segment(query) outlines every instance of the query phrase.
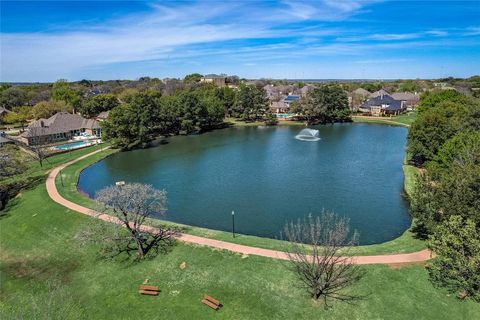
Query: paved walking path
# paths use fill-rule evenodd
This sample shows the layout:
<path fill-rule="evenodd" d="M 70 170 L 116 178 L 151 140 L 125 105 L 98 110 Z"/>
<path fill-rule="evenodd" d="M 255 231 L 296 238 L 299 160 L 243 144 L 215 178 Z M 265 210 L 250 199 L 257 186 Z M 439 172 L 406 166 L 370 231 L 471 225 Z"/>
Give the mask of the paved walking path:
<path fill-rule="evenodd" d="M 101 213 L 92 209 L 87 208 L 63 198 L 59 193 L 56 187 L 55 180 L 58 173 L 66 167 L 74 163 L 106 149 L 104 148 L 85 155 L 52 169 L 47 179 L 46 184 L 47 191 L 51 199 L 57 203 L 67 208 L 89 216 L 96 217 L 102 220 L 114 223 L 120 223 L 120 220 L 112 216 Z M 206 246 L 218 249 L 223 249 L 238 253 L 249 255 L 254 255 L 278 259 L 287 260 L 288 258 L 285 252 L 260 248 L 226 242 L 182 233 L 177 238 L 183 242 Z M 412 253 L 402 254 L 363 256 L 354 256 L 352 261 L 356 264 L 389 264 L 410 263 L 421 262 L 430 259 L 431 253 L 426 249 L 421 251 Z M 152 227 L 145 227 L 145 231 L 156 230 Z"/>

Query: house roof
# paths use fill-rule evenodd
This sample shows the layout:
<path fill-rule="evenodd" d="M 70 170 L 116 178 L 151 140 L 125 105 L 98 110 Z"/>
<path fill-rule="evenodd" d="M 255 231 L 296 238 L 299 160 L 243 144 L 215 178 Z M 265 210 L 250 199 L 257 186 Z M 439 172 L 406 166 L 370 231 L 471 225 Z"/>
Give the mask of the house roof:
<path fill-rule="evenodd" d="M 311 85 L 306 85 L 304 86 L 300 89 L 301 93 L 305 94 L 314 89 L 315 87 Z"/>
<path fill-rule="evenodd" d="M 368 96 L 372 94 L 368 91 L 362 88 L 358 88 L 354 90 L 350 93 L 353 94 Z"/>
<path fill-rule="evenodd" d="M 226 75 L 209 74 L 206 75 L 202 78 L 210 79 L 214 79 L 218 78 L 221 79 L 226 78 Z"/>
<path fill-rule="evenodd" d="M 22 135 L 24 137 L 29 137 L 49 135 L 54 134 L 67 132 L 75 130 L 86 129 L 95 129 L 100 128 L 99 122 L 93 119 L 86 119 L 81 116 L 76 114 L 72 114 L 65 112 L 60 112 L 47 119 L 40 119 L 31 124 L 27 129 Z"/>
<path fill-rule="evenodd" d="M 361 108 L 365 109 L 369 109 L 373 106 L 387 106 L 383 108 L 386 110 L 398 110 L 402 109 L 403 106 L 402 101 L 393 99 L 390 95 L 386 94 L 388 95 L 379 96 L 372 98 L 368 99 L 367 101 L 362 104 Z"/>
<path fill-rule="evenodd" d="M 110 111 L 104 111 L 100 113 L 99 113 L 96 118 L 101 119 L 107 119 L 109 115 Z"/>
<path fill-rule="evenodd" d="M 392 98 L 396 100 L 404 101 L 419 100 L 419 96 L 409 92 L 401 92 L 399 93 L 395 93 L 391 94 Z"/>
<path fill-rule="evenodd" d="M 390 94 L 386 91 L 382 89 L 379 90 L 370 94 L 370 97 L 373 98 L 379 96 L 385 95 L 389 95 Z"/>

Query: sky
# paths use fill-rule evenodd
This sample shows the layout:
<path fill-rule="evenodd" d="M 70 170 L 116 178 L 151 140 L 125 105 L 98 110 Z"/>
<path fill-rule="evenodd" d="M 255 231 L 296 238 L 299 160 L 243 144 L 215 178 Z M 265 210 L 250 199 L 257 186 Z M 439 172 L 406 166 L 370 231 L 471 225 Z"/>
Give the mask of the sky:
<path fill-rule="evenodd" d="M 0 1 L 0 82 L 47 82 L 59 79 L 80 80 L 136 79 L 142 76 L 182 78 L 189 73 L 223 73 L 248 78 L 305 79 L 386 79 L 464 77 L 480 74 L 480 1 L 381 1 L 371 0 L 263 1 L 257 0 L 151 1 Z"/>

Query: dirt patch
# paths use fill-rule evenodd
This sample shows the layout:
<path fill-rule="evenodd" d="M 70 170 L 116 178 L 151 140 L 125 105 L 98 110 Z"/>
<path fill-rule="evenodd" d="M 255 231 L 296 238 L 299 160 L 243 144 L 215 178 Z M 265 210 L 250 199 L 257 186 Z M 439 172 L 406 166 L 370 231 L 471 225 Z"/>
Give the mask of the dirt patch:
<path fill-rule="evenodd" d="M 43 280 L 55 279 L 61 282 L 69 282 L 73 273 L 79 264 L 73 261 L 75 260 L 63 259 L 62 260 L 49 257 L 45 257 L 41 259 L 37 258 L 30 259 L 26 258 L 13 258 L 4 259 L 4 264 L 1 270 L 15 278 Z"/>

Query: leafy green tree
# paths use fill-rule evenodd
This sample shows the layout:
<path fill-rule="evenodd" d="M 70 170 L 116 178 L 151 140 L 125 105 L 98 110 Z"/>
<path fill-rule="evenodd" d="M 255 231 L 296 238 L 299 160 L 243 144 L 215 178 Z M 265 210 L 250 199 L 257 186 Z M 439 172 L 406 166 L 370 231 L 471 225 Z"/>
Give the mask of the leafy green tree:
<path fill-rule="evenodd" d="M 52 116 L 58 112 L 72 112 L 73 110 L 72 106 L 66 103 L 65 101 L 61 100 L 59 101 L 51 100 L 49 101 L 43 101 L 39 103 L 32 107 L 32 116 L 36 119 L 44 118 L 48 118 Z"/>
<path fill-rule="evenodd" d="M 79 110 L 84 116 L 91 117 L 95 116 L 104 111 L 111 110 L 119 105 L 119 101 L 114 95 L 110 94 L 100 94 L 90 98 L 83 102 Z"/>
<path fill-rule="evenodd" d="M 397 91 L 400 92 L 420 92 L 422 89 L 422 87 L 418 81 L 414 80 L 403 80 L 398 87 Z"/>
<path fill-rule="evenodd" d="M 193 74 L 186 75 L 183 82 L 190 83 L 200 82 L 203 76 L 201 74 L 197 73 L 191 73 Z"/>
<path fill-rule="evenodd" d="M 264 89 L 260 87 L 248 85 L 241 85 L 236 95 L 236 99 L 234 109 L 234 115 L 240 118 L 245 121 L 256 121 L 262 119 L 266 110 L 268 107 L 268 100 L 265 93 Z"/>
<path fill-rule="evenodd" d="M 138 145 L 145 145 L 151 138 L 154 133 L 159 130 L 158 111 L 159 99 L 162 97 L 160 93 L 153 91 L 138 93 L 132 96 L 129 103 L 122 104 L 112 109 L 107 120 L 102 123 L 106 140 L 110 139 L 115 143 L 124 148 L 131 148 Z"/>
<path fill-rule="evenodd" d="M 435 107 L 440 104 L 448 101 L 453 102 L 458 102 L 465 103 L 467 99 L 465 96 L 455 90 L 440 90 L 431 92 L 428 91 L 422 94 L 419 102 L 417 108 L 420 113 L 429 109 Z"/>
<path fill-rule="evenodd" d="M 66 80 L 62 79 L 53 84 L 52 95 L 52 99 L 56 101 L 64 101 L 69 104 L 73 107 L 74 111 L 78 109 L 81 105 L 81 100 L 79 95 L 77 92 L 70 88 L 69 84 Z"/>
<path fill-rule="evenodd" d="M 468 116 L 468 109 L 463 105 L 458 103 L 446 101 L 438 103 L 435 108 L 429 108 L 419 114 L 416 120 L 411 126 L 408 135 L 407 143 L 409 152 L 417 165 L 423 165 L 424 162 L 433 159 L 445 141 L 454 136 L 456 133 L 465 128 L 466 120 Z"/>
<path fill-rule="evenodd" d="M 435 230 L 436 226 L 454 215 L 460 216 L 473 221 L 480 226 L 480 170 L 480 131 L 477 132 L 465 132 L 457 135 L 445 143 L 434 159 L 427 164 L 427 170 L 419 176 L 411 201 L 412 208 L 411 212 L 415 219 L 414 231 L 424 239 Z"/>
<path fill-rule="evenodd" d="M 451 293 L 458 293 L 459 298 L 464 298 L 469 297 L 475 301 L 480 303 L 480 230 L 474 221 L 456 215 L 451 217 L 439 226 L 429 241 L 429 247 L 435 254 L 435 258 L 428 263 L 427 267 L 431 281 L 438 286 L 447 288 Z"/>
<path fill-rule="evenodd" d="M 201 132 L 207 125 L 208 112 L 207 107 L 204 100 L 200 99 L 199 96 L 192 91 L 184 91 L 179 94 L 177 102 L 180 113 L 180 129 L 181 133 L 186 134 Z"/>
<path fill-rule="evenodd" d="M 301 100 L 292 107 L 292 112 L 296 113 L 307 121 L 308 124 L 317 123 L 325 123 L 344 122 L 351 121 L 351 113 L 349 109 L 347 93 L 338 85 L 323 85 L 323 86 L 316 88 L 307 95 L 307 97 Z"/>
<path fill-rule="evenodd" d="M 3 108 L 11 109 L 15 107 L 24 105 L 27 103 L 28 99 L 26 91 L 20 88 L 16 87 L 12 87 L 10 86 L 0 91 L 0 107 L 5 107 Z"/>
<path fill-rule="evenodd" d="M 270 108 L 266 108 L 264 119 L 265 125 L 270 126 L 276 125 L 278 124 L 278 120 L 277 118 Z"/>
<path fill-rule="evenodd" d="M 228 87 L 215 87 L 215 95 L 216 99 L 218 99 L 222 105 L 224 110 L 224 117 L 228 117 L 232 114 L 233 108 L 235 104 L 235 91 L 232 89 Z"/>
<path fill-rule="evenodd" d="M 28 106 L 20 106 L 22 107 L 17 107 L 13 109 L 11 113 L 6 113 L 8 114 L 4 117 L 4 121 L 5 123 L 14 124 L 19 124 L 22 126 L 22 130 L 23 130 L 28 120 L 32 118 L 32 108 Z"/>

